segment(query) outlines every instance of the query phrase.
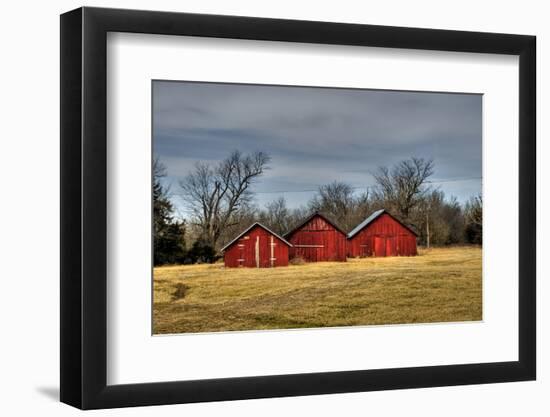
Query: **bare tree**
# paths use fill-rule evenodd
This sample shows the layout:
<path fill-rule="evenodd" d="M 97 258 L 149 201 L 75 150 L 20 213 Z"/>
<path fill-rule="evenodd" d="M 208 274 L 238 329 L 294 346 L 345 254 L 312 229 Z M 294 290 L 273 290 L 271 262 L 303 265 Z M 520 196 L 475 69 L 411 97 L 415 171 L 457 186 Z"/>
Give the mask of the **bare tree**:
<path fill-rule="evenodd" d="M 377 183 L 376 198 L 382 200 L 402 218 L 402 220 L 408 221 L 412 210 L 418 203 L 425 194 L 429 191 L 430 187 L 425 184 L 434 171 L 434 165 L 433 160 L 426 160 L 422 158 L 413 157 L 399 162 L 391 168 L 385 167 L 379 167 L 377 171 L 373 175 Z"/>
<path fill-rule="evenodd" d="M 432 245 L 444 245 L 464 243 L 464 219 L 461 205 L 455 197 L 447 197 L 443 191 L 437 189 L 433 189 L 426 194 L 412 211 L 410 215 L 410 222 L 417 227 L 416 229 L 419 234 L 419 243 L 427 246 Z"/>
<path fill-rule="evenodd" d="M 366 217 L 370 208 L 370 199 L 369 192 L 366 191 L 358 195 L 355 192 L 354 187 L 347 183 L 335 181 L 329 184 L 324 185 L 319 188 L 318 192 L 309 202 L 310 211 L 318 211 L 327 215 L 345 230 L 350 230 L 358 223 Z"/>
<path fill-rule="evenodd" d="M 187 206 L 191 210 L 200 229 L 200 238 L 211 246 L 216 247 L 224 229 L 236 224 L 241 210 L 248 209 L 253 198 L 250 187 L 258 177 L 262 175 L 267 168 L 270 158 L 267 154 L 260 152 L 244 155 L 240 151 L 235 151 L 227 158 L 215 165 L 203 163 L 197 163 L 193 172 L 187 175 L 180 183 L 183 198 Z"/>
<path fill-rule="evenodd" d="M 280 197 L 275 200 L 265 205 L 265 209 L 260 211 L 259 216 L 259 221 L 278 234 L 282 235 L 288 231 L 292 224 L 291 213 L 287 206 L 286 201 L 284 197 Z"/>
<path fill-rule="evenodd" d="M 354 207 L 353 188 L 349 184 L 342 182 L 335 181 L 333 182 L 319 187 L 317 194 L 309 201 L 309 206 L 311 211 L 316 211 L 321 212 L 343 227 L 350 213 L 353 211 Z"/>
<path fill-rule="evenodd" d="M 291 210 L 289 218 L 289 225 L 285 233 L 289 232 L 304 221 L 304 220 L 311 215 L 311 210 L 308 206 L 302 205 Z"/>

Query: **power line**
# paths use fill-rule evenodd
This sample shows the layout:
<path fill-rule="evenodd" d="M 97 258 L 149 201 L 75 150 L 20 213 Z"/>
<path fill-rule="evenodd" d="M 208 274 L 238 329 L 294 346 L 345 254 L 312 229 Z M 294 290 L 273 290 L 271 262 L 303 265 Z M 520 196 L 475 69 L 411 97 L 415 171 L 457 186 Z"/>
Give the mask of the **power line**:
<path fill-rule="evenodd" d="M 481 177 L 468 177 L 466 178 L 460 178 L 450 179 L 435 181 L 426 181 L 426 183 L 440 183 L 457 182 L 461 182 L 475 180 L 480 180 L 483 178 Z"/>
<path fill-rule="evenodd" d="M 263 191 L 254 191 L 254 193 L 259 194 L 275 194 L 294 193 L 313 192 L 317 192 L 321 186 L 317 186 L 317 188 L 297 190 L 285 190 Z M 452 178 L 440 180 L 433 180 L 425 181 L 425 183 L 430 184 L 435 184 L 455 182 L 460 182 L 476 180 L 481 180 L 483 177 L 464 177 L 462 178 Z M 177 205 L 177 210 L 181 213 L 189 214 L 193 214 L 194 210 Z M 373 184 L 368 186 L 356 186 L 350 187 L 354 190 L 367 190 L 371 189 L 375 187 Z M 177 197 L 181 199 L 185 199 L 182 195 L 178 193 L 170 193 L 170 197 Z"/>
<path fill-rule="evenodd" d="M 256 194 L 266 194 L 285 193 L 291 193 L 310 192 L 314 192 L 318 191 L 318 188 L 314 189 L 294 190 L 286 190 L 266 191 L 255 191 Z"/>
<path fill-rule="evenodd" d="M 453 182 L 461 182 L 475 180 L 481 180 L 483 177 L 468 177 L 466 178 L 454 178 L 442 180 L 435 180 L 425 181 L 425 183 L 434 184 L 446 183 Z M 266 194 L 289 193 L 313 192 L 317 192 L 320 186 L 316 186 L 318 187 L 314 189 L 290 190 L 263 191 L 255 191 L 256 194 Z M 376 187 L 373 185 L 368 186 L 355 186 L 350 188 L 356 190 L 363 189 L 367 190 Z"/>
<path fill-rule="evenodd" d="M 284 190 L 262 191 L 254 191 L 254 193 L 259 194 L 271 194 L 294 193 L 317 192 L 322 185 L 315 185 L 316 188 L 309 189 L 293 190 Z M 438 180 L 428 180 L 424 182 L 427 184 L 438 184 L 456 182 L 461 182 L 477 180 L 482 180 L 482 177 L 467 177 L 453 178 Z M 368 186 L 356 186 L 350 187 L 354 190 L 367 190 L 371 189 L 375 187 L 373 184 Z M 169 193 L 175 195 L 181 198 L 184 197 L 179 193 Z"/>
<path fill-rule="evenodd" d="M 460 182 L 478 180 L 482 180 L 482 177 L 465 177 L 461 178 L 453 178 L 438 180 L 429 180 L 424 183 L 431 184 L 437 184 L 455 182 Z M 254 191 L 254 193 L 259 194 L 271 194 L 294 193 L 311 192 L 315 192 L 319 191 L 320 186 L 316 186 L 318 187 L 313 189 L 291 190 L 285 190 L 263 191 Z M 194 210 L 177 205 L 177 210 L 179 213 L 192 214 L 195 212 Z M 368 190 L 376 187 L 373 184 L 368 186 L 356 186 L 350 187 L 354 190 L 361 190 L 359 189 Z M 169 193 L 169 197 L 178 197 L 181 199 L 185 199 L 182 195 L 178 193 Z"/>

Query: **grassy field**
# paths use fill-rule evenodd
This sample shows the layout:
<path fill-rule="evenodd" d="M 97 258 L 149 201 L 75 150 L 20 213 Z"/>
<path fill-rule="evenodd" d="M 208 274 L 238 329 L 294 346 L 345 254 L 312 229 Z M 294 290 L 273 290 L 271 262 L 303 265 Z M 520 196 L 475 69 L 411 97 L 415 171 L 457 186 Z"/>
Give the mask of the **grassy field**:
<path fill-rule="evenodd" d="M 224 268 L 223 264 L 162 267 L 154 269 L 154 305 L 153 322 L 155 334 L 191 332 L 209 332 L 235 330 L 277 329 L 363 325 L 482 320 L 482 252 L 480 247 L 453 247 L 421 250 L 418 257 L 402 257 L 351 259 L 346 263 L 316 263 L 269 269 L 238 268 L 234 269 Z"/>

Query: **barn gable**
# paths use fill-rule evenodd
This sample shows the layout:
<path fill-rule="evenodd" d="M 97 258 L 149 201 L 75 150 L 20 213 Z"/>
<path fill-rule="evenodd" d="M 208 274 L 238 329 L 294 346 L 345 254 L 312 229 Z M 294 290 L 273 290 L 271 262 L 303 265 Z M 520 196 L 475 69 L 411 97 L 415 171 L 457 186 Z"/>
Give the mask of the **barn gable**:
<path fill-rule="evenodd" d="M 385 210 L 378 210 L 369 216 L 348 234 L 347 253 L 349 257 L 382 256 L 413 256 L 417 254 L 416 242 L 417 234 L 414 230 L 400 221 Z"/>
<path fill-rule="evenodd" d="M 307 230 L 307 227 L 311 227 L 311 230 L 331 230 L 333 229 L 345 235 L 347 234 L 333 222 L 325 216 L 318 212 L 314 212 L 301 223 L 285 234 L 285 238 L 290 239 L 292 235 L 301 230 Z"/>
<path fill-rule="evenodd" d="M 330 261 L 346 261 L 346 234 L 335 224 L 330 220 L 321 214 L 316 212 L 311 215 L 300 224 L 284 236 L 293 244 L 290 250 L 290 258 L 301 258 L 307 262 Z"/>
<path fill-rule="evenodd" d="M 263 228 L 264 230 L 273 235 L 279 239 L 284 243 L 289 246 L 292 246 L 290 242 L 289 242 L 284 238 L 271 230 L 262 224 L 258 222 L 255 222 L 222 248 L 221 247 L 221 252 L 223 252 L 228 248 L 235 243 L 242 237 L 256 226 Z"/>
<path fill-rule="evenodd" d="M 419 234 L 409 226 L 408 226 L 402 222 L 390 213 L 384 209 L 377 210 L 373 213 L 351 231 L 347 234 L 348 240 L 352 238 L 362 230 L 383 214 L 386 214 L 402 226 L 407 229 L 416 236 Z"/>
<path fill-rule="evenodd" d="M 292 245 L 285 239 L 260 223 L 254 223 L 221 249 L 224 253 L 224 262 L 226 267 L 250 267 L 261 268 L 283 266 L 287 266 L 289 259 L 289 249 Z"/>

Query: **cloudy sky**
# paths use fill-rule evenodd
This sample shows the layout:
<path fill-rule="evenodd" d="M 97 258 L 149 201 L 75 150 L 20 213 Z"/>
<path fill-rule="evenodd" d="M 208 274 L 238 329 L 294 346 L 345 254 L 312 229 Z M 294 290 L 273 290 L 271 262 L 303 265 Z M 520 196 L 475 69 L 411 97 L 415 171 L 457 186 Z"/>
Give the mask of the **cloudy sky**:
<path fill-rule="evenodd" d="M 380 165 L 389 165 L 412 156 L 435 159 L 435 173 L 432 178 L 433 185 L 463 202 L 481 190 L 482 154 L 482 95 L 468 94 L 427 93 L 394 91 L 208 83 L 153 81 L 153 152 L 167 167 L 166 183 L 171 185 L 172 198 L 182 215 L 186 213 L 179 193 L 178 181 L 190 171 L 196 161 L 217 162 L 237 149 L 243 152 L 264 151 L 272 157 L 270 168 L 253 187 L 260 206 L 283 195 L 291 208 L 305 204 L 318 186 L 335 180 L 348 182 L 360 192 L 375 183 L 371 174 Z"/>

